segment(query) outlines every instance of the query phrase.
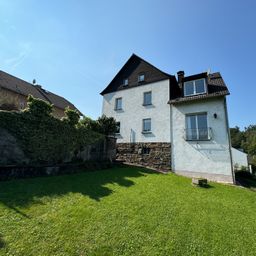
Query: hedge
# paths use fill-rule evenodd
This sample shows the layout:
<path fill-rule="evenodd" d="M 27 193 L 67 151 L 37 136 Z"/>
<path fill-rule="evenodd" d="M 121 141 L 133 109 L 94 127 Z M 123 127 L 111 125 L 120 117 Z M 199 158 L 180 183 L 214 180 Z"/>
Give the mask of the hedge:
<path fill-rule="evenodd" d="M 53 117 L 51 114 L 53 106 L 42 100 L 33 98 L 32 96 L 29 96 L 28 101 L 28 108 L 21 112 L 16 112 L 0 111 L 0 127 L 5 129 L 16 138 L 18 144 L 30 161 L 30 164 L 36 164 L 40 165 L 45 164 L 57 164 L 62 163 L 72 155 L 72 160 L 76 160 L 76 156 L 78 152 L 83 150 L 86 146 L 100 141 L 104 139 L 104 136 L 87 128 L 79 123 L 79 115 L 75 110 L 65 109 L 66 117 L 61 120 Z"/>

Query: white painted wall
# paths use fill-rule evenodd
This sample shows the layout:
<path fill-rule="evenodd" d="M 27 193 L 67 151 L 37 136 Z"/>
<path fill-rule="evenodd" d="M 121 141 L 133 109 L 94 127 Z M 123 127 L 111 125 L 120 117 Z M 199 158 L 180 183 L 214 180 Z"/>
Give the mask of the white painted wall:
<path fill-rule="evenodd" d="M 247 167 L 245 168 L 249 169 L 248 164 L 248 159 L 247 154 L 236 149 L 232 147 L 232 149 L 231 147 L 232 153 L 233 162 L 234 168 L 237 164 L 238 169 L 241 169 L 242 166 Z"/>
<path fill-rule="evenodd" d="M 172 169 L 176 172 L 186 173 L 186 175 L 193 176 L 198 176 L 205 177 L 205 174 L 210 174 L 206 177 L 212 177 L 216 176 L 216 180 L 220 180 L 225 179 L 225 181 L 232 182 L 231 161 L 229 147 L 229 141 L 226 118 L 224 98 L 216 98 L 214 99 L 208 99 L 204 101 L 189 102 L 173 105 L 171 109 L 172 115 Z M 209 141 L 185 141 L 184 136 L 186 126 L 185 121 L 185 114 L 200 113 L 207 112 L 208 120 L 208 125 L 212 130 L 212 134 L 213 138 Z M 217 119 L 214 118 L 214 113 L 217 113 Z"/>
<path fill-rule="evenodd" d="M 120 124 L 120 136 L 117 136 L 117 143 L 132 142 L 143 142 L 170 142 L 170 105 L 168 104 L 169 96 L 169 80 L 165 80 L 157 82 L 127 89 L 103 95 L 103 106 L 102 113 L 109 117 L 114 117 Z M 151 122 L 152 134 L 142 134 L 142 120 L 146 118 L 151 118 Z M 143 106 L 143 92 L 152 91 L 152 106 Z M 121 97 L 122 97 L 122 106 L 123 110 L 119 111 L 114 110 L 115 106 L 115 99 Z"/>

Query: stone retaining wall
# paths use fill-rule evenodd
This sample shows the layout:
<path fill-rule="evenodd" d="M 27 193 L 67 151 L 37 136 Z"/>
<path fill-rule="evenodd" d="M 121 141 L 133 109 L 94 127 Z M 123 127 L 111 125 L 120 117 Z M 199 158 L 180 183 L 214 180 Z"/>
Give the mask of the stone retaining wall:
<path fill-rule="evenodd" d="M 171 143 L 153 142 L 155 143 L 117 143 L 117 151 L 116 158 L 118 161 L 122 161 L 130 163 L 137 164 L 153 168 L 166 170 L 170 170 L 171 166 Z"/>

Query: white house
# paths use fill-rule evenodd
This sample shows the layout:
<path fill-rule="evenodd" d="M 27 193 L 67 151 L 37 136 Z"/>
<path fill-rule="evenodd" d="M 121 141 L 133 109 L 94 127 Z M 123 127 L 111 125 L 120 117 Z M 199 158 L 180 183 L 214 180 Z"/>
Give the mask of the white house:
<path fill-rule="evenodd" d="M 231 151 L 232 149 L 232 154 L 234 169 L 236 170 L 240 170 L 244 168 L 247 168 L 245 169 L 249 170 L 248 157 L 248 155 L 242 151 L 234 148 L 232 146 Z"/>
<path fill-rule="evenodd" d="M 220 73 L 202 73 L 186 77 L 183 71 L 178 72 L 178 80 L 172 75 L 165 73 L 139 57 L 133 54 L 109 84 L 101 93 L 103 97 L 103 106 L 102 113 L 115 118 L 118 123 L 117 134 L 117 157 L 122 160 L 138 164 L 164 169 L 170 168 L 174 172 L 182 175 L 194 177 L 205 177 L 211 180 L 233 183 L 234 179 L 226 102 L 225 98 L 229 93 Z"/>

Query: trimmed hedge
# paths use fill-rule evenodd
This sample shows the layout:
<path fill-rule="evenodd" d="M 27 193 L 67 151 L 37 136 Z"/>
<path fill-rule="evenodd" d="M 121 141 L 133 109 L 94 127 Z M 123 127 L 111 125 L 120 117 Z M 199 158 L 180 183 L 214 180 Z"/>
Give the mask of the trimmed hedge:
<path fill-rule="evenodd" d="M 67 159 L 76 160 L 78 152 L 82 151 L 87 146 L 98 142 L 104 139 L 104 136 L 87 128 L 83 125 L 79 124 L 79 115 L 76 111 L 68 109 L 66 111 L 67 116 L 61 120 L 55 118 L 51 115 L 52 109 L 52 105 L 42 100 L 33 98 L 32 96 L 29 96 L 28 101 L 28 108 L 21 112 L 14 112 L 0 111 L 0 127 L 5 129 L 16 138 L 18 144 L 30 161 L 29 164 L 38 165 L 50 164 L 52 165 L 65 162 Z"/>

